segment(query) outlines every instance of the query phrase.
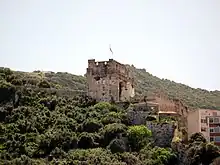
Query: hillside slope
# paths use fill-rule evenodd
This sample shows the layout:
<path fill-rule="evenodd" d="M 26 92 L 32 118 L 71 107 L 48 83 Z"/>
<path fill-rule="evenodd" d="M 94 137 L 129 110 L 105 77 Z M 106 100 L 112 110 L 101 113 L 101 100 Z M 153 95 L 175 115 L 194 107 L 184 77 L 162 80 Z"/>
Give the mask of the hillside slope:
<path fill-rule="evenodd" d="M 179 83 L 165 79 L 161 79 L 147 72 L 143 69 L 138 69 L 134 67 L 128 66 L 132 72 L 135 78 L 136 82 L 136 92 L 142 94 L 149 95 L 153 93 L 162 93 L 169 96 L 169 98 L 177 98 L 181 100 L 187 105 L 191 107 L 201 108 L 216 109 L 220 110 L 220 91 L 209 91 L 202 89 L 197 88 L 197 89 L 189 87 L 189 86 Z"/>
<path fill-rule="evenodd" d="M 191 107 L 200 108 L 220 109 L 220 91 L 210 91 L 199 89 L 192 88 L 183 84 L 172 81 L 165 79 L 161 79 L 157 77 L 150 74 L 143 69 L 138 69 L 132 66 L 126 66 L 130 69 L 135 79 L 135 90 L 137 95 L 149 95 L 161 93 L 168 96 L 170 98 L 177 98 L 183 101 L 187 105 Z M 31 73 L 23 72 L 17 72 L 19 71 L 12 72 L 9 70 L 1 68 L 0 71 L 0 79 L 4 79 L 14 85 L 18 86 L 27 85 L 25 86 L 38 87 L 40 83 L 44 80 L 49 83 L 49 87 L 55 89 L 59 92 L 63 94 L 77 94 L 86 92 L 86 78 L 82 76 L 79 76 L 67 73 L 57 72 L 58 73 L 50 72 L 44 72 L 36 71 Z M 10 77 L 5 75 L 10 74 Z M 45 87 L 48 88 L 48 86 Z"/>
<path fill-rule="evenodd" d="M 158 121 L 153 117 L 148 118 L 151 123 L 149 128 L 144 125 L 133 125 L 133 119 L 128 113 L 127 107 L 119 107 L 113 104 L 102 102 L 96 103 L 93 99 L 83 96 L 77 96 L 75 92 L 85 92 L 86 86 L 86 82 L 84 77 L 65 73 L 48 73 L 36 72 L 32 73 L 18 72 L 14 72 L 9 69 L 0 68 L 0 164 L 11 165 L 19 165 L 23 164 L 38 165 L 70 164 L 75 165 L 94 165 L 98 164 L 103 165 L 109 164 L 120 165 L 146 165 L 203 164 L 210 164 L 216 158 L 220 156 L 220 151 L 218 147 L 206 141 L 202 134 L 199 133 L 193 134 L 189 141 L 189 145 L 182 144 L 181 135 L 177 129 L 174 137 L 164 138 L 165 141 L 170 141 L 164 145 L 160 145 L 150 129 L 154 124 L 157 129 L 160 124 L 159 131 L 167 134 L 167 130 L 162 128 L 165 125 L 173 127 L 175 122 L 172 118 Z M 142 79 L 137 79 L 140 88 L 147 89 L 143 84 L 147 83 L 150 79 L 146 77 Z M 139 71 L 135 69 L 134 72 L 139 77 Z M 64 94 L 69 97 L 63 97 Z M 149 87 L 153 92 L 153 88 Z"/>

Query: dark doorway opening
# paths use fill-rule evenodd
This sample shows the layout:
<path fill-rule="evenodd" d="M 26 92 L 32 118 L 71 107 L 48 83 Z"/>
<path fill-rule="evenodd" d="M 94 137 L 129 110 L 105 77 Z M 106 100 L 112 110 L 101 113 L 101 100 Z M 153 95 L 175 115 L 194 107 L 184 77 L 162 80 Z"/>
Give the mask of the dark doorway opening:
<path fill-rule="evenodd" d="M 119 101 L 121 99 L 122 89 L 123 85 L 121 81 L 119 84 Z"/>

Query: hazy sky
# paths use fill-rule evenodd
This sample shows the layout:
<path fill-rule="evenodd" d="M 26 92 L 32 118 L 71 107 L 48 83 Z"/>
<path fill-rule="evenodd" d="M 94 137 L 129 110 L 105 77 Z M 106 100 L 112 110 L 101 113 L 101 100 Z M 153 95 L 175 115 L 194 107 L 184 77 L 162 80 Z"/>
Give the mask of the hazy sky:
<path fill-rule="evenodd" d="M 112 57 L 122 63 L 132 64 L 138 68 L 144 68 L 152 74 L 161 78 L 165 78 L 179 82 L 184 83 L 193 87 L 203 88 L 212 90 L 216 89 L 220 90 L 220 0 L 0 0 L 0 66 L 10 67 L 15 70 L 31 71 L 36 70 L 64 71 L 76 74 L 84 74 L 86 70 L 88 58 L 94 58 L 98 60 L 107 60 Z M 109 44 L 111 44 L 114 54 L 112 56 L 109 50 Z"/>

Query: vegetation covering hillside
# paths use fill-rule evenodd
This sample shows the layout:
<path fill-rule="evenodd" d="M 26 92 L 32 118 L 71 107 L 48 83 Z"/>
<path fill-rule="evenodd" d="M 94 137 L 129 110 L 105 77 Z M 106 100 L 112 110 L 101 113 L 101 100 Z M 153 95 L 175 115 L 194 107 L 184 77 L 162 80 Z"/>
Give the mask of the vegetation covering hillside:
<path fill-rule="evenodd" d="M 0 164 L 25 165 L 71 164 L 76 165 L 105 165 L 109 164 L 116 165 L 174 165 L 179 163 L 181 159 L 181 153 L 174 149 L 155 146 L 151 131 L 145 125 L 132 125 L 129 117 L 124 109 L 108 103 L 97 103 L 90 98 L 74 95 L 75 90 L 85 90 L 85 80 L 83 77 L 71 75 L 66 73 L 44 73 L 38 72 L 32 73 L 14 72 L 9 69 L 1 68 L 0 71 Z M 184 148 L 183 153 L 186 153 L 186 162 L 190 165 L 196 165 L 200 163 L 209 164 L 220 155 L 219 148 L 211 143 L 207 143 L 202 134 L 195 134 Z"/>
<path fill-rule="evenodd" d="M 138 69 L 132 66 L 128 66 L 132 73 L 135 79 L 135 91 L 137 95 L 149 95 L 161 93 L 168 96 L 170 98 L 177 98 L 183 101 L 187 106 L 197 108 L 201 108 L 216 109 L 220 110 L 220 91 L 210 91 L 199 89 L 192 88 L 183 84 L 172 81 L 165 79 L 161 79 L 145 71 L 145 69 Z M 47 72 L 43 73 L 39 71 L 36 71 L 32 73 L 22 72 L 14 72 L 8 79 L 8 81 L 15 85 L 20 86 L 27 86 L 38 87 L 41 80 L 45 80 L 50 83 L 50 87 L 58 90 L 60 94 L 81 94 L 86 92 L 86 78 L 83 76 L 79 76 L 67 73 L 58 72 L 58 73 L 51 72 Z M 3 77 L 0 72 L 0 80 L 2 76 Z"/>
<path fill-rule="evenodd" d="M 177 98 L 181 100 L 187 105 L 191 107 L 199 108 L 216 109 L 220 110 L 220 91 L 209 91 L 202 89 L 198 89 L 192 88 L 183 84 L 172 81 L 165 79 L 161 79 L 157 77 L 152 75 L 149 73 L 144 70 L 146 69 L 137 69 L 131 66 L 129 67 L 132 72 L 134 76 L 136 81 L 136 85 L 137 89 L 135 89 L 137 93 L 145 94 L 148 95 L 156 92 L 157 93 L 162 93 L 169 96 L 169 98 Z"/>

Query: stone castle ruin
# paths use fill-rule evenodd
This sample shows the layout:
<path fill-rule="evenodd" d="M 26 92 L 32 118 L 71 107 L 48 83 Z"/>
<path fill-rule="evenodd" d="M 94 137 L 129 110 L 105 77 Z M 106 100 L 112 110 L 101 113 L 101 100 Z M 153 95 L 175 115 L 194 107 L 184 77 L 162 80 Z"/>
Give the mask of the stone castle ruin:
<path fill-rule="evenodd" d="M 117 102 L 130 101 L 130 100 L 134 95 L 134 80 L 126 66 L 112 59 L 109 59 L 109 61 L 95 61 L 95 59 L 91 59 L 89 60 L 88 61 L 88 66 L 86 75 L 87 79 L 88 91 L 88 95 L 97 100 L 98 101 L 113 101 Z"/>
<path fill-rule="evenodd" d="M 162 95 L 158 96 L 144 98 L 144 100 L 140 100 L 136 102 L 131 101 L 135 99 L 134 94 L 135 96 L 134 89 L 134 79 L 131 74 L 128 68 L 124 65 L 110 58 L 109 61 L 95 61 L 95 59 L 89 59 L 88 62 L 88 66 L 86 75 L 87 79 L 87 87 L 88 87 L 87 91 L 89 96 L 97 100 L 95 101 L 118 102 L 128 102 L 132 103 L 132 112 L 128 111 L 129 114 L 131 114 L 135 124 L 141 124 L 145 123 L 145 117 L 150 114 L 154 114 L 160 117 L 173 117 L 178 118 L 178 122 L 180 127 L 187 127 L 187 115 L 188 109 L 183 105 L 181 101 L 175 100 L 171 100 Z"/>
<path fill-rule="evenodd" d="M 153 137 L 157 146 L 170 147 L 171 142 L 174 136 L 174 132 L 177 130 L 181 131 L 183 127 L 187 129 L 187 123 L 186 119 L 187 113 L 187 107 L 184 106 L 181 101 L 175 100 L 169 100 L 168 98 L 160 96 L 158 98 L 156 95 L 152 97 L 153 98 L 144 96 L 144 99 L 138 101 L 134 96 L 134 79 L 131 74 L 128 68 L 124 65 L 110 58 L 109 61 L 95 61 L 95 59 L 89 59 L 88 62 L 88 66 L 86 75 L 87 79 L 87 95 L 99 102 L 100 101 L 122 103 L 128 102 L 131 103 L 127 109 L 127 114 L 133 125 L 138 125 L 145 124 L 152 131 Z M 154 119 L 159 120 L 165 117 L 176 117 L 176 123 L 168 123 L 164 122 L 160 123 L 148 120 L 147 121 L 147 117 L 158 116 Z M 187 137 L 187 133 L 182 132 L 183 138 Z"/>

